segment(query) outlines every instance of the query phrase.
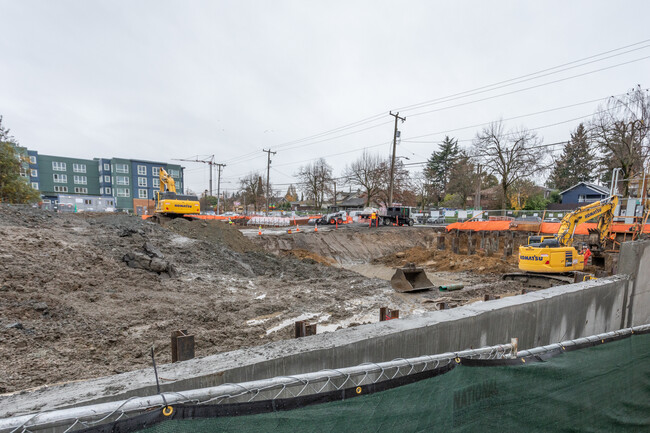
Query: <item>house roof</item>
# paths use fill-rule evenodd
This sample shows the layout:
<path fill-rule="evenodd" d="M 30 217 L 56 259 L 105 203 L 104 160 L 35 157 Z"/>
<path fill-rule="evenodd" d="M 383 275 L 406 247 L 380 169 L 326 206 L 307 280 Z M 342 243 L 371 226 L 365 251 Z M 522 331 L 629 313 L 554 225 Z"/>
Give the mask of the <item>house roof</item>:
<path fill-rule="evenodd" d="M 571 187 L 559 193 L 562 195 L 571 190 L 581 185 L 583 185 L 601 194 L 605 195 L 609 195 L 609 190 L 605 187 L 590 183 L 584 182 L 579 182 Z"/>

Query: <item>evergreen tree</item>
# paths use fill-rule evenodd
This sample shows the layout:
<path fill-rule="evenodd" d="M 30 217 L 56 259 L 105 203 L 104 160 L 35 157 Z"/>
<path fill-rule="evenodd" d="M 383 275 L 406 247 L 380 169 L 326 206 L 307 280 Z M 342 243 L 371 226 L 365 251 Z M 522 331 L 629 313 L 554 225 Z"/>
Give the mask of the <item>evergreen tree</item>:
<path fill-rule="evenodd" d="M 458 145 L 456 140 L 446 136 L 444 140 L 440 143 L 438 151 L 434 151 L 428 160 L 425 170 L 425 175 L 431 186 L 438 194 L 438 201 L 447 194 L 447 187 L 450 179 L 452 167 L 456 163 L 459 153 Z"/>
<path fill-rule="evenodd" d="M 591 182 L 594 178 L 594 169 L 596 165 L 596 159 L 594 154 L 590 147 L 590 141 L 586 130 L 582 122 L 571 135 L 571 140 L 565 144 L 562 154 L 555 162 L 555 165 L 549 179 L 549 184 L 560 191 L 567 189 L 580 182 Z"/>

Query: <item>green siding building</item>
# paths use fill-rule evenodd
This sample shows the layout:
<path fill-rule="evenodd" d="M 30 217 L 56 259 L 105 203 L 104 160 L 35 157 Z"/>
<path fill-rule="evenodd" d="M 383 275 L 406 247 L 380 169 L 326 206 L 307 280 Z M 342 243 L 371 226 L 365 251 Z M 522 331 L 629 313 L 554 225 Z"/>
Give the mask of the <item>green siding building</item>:
<path fill-rule="evenodd" d="M 36 151 L 25 149 L 24 161 L 29 161 L 24 168 L 24 176 L 29 178 L 32 187 L 41 193 L 44 205 L 52 209 L 67 210 L 71 208 L 87 210 L 113 210 L 135 212 L 139 214 L 152 213 L 154 192 L 160 188 L 158 175 L 160 168 L 164 168 L 174 179 L 179 193 L 183 193 L 183 166 L 161 162 L 113 158 L 96 158 L 92 160 L 40 154 Z M 66 205 L 59 208 L 60 203 Z M 76 203 L 72 207 L 71 202 Z"/>

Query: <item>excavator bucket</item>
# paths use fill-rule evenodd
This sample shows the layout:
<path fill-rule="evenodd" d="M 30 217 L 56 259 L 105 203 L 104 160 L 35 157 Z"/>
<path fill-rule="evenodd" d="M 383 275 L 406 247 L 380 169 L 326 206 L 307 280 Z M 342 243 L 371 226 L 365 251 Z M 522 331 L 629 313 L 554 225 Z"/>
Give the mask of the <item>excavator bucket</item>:
<path fill-rule="evenodd" d="M 434 288 L 433 284 L 427 277 L 423 268 L 415 267 L 414 263 L 410 263 L 406 266 L 401 268 L 397 268 L 395 273 L 391 279 L 391 285 L 397 292 L 409 292 L 427 290 Z"/>

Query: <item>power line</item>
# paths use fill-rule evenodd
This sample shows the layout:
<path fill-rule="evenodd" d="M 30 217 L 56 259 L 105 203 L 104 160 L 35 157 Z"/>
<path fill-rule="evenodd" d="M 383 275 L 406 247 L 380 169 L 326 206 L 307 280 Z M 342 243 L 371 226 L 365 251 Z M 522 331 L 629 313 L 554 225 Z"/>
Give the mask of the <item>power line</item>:
<path fill-rule="evenodd" d="M 550 73 L 547 72 L 570 65 L 581 62 L 634 46 L 650 42 L 650 39 L 619 48 L 560 65 L 506 80 L 473 89 L 415 104 L 398 108 L 401 110 L 411 110 L 434 104 L 462 98 L 518 84 L 532 80 L 555 74 L 579 67 L 598 62 L 629 53 L 650 47 L 650 45 L 647 45 L 610 56 L 566 68 Z M 504 85 L 506 82 L 511 84 Z"/>
<path fill-rule="evenodd" d="M 598 59 L 596 58 L 632 47 L 650 42 L 650 38 L 639 42 L 603 52 L 570 62 L 523 75 L 466 91 L 399 108 L 399 110 L 411 110 L 435 104 L 451 101 L 486 92 L 495 90 L 566 71 L 572 69 L 612 58 L 650 47 L 650 44 L 620 53 Z M 560 79 L 519 90 L 448 107 L 424 112 L 411 114 L 411 116 L 417 116 L 482 101 L 515 93 L 579 77 L 650 58 L 650 56 L 630 61 Z M 379 120 L 383 114 L 377 114 L 367 118 L 339 127 L 303 138 L 278 144 L 275 149 L 283 149 L 288 146 L 323 137 L 331 134 Z M 318 143 L 335 139 L 362 132 L 366 130 L 384 126 L 380 124 L 338 136 L 318 141 Z M 228 162 L 232 163 L 256 154 L 252 152 L 234 158 Z M 303 146 L 294 146 L 291 148 L 297 148 Z M 564 68 L 571 65 L 575 66 Z"/>

